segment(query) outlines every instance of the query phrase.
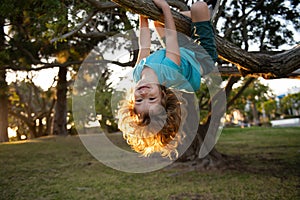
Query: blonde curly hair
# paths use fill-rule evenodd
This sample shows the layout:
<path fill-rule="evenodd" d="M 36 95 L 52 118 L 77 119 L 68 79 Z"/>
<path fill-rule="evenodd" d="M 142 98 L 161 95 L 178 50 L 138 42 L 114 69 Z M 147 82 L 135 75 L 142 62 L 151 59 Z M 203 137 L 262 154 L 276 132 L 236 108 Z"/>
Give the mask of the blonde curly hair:
<path fill-rule="evenodd" d="M 187 103 L 186 102 L 179 91 L 169 89 L 162 85 L 160 85 L 160 89 L 162 97 L 161 104 L 162 108 L 154 113 L 150 111 L 147 113 L 143 113 L 137 114 L 134 107 L 135 103 L 133 91 L 129 93 L 127 98 L 121 102 L 118 112 L 118 127 L 123 133 L 124 138 L 134 151 L 140 153 L 144 156 L 149 156 L 153 153 L 158 152 L 164 157 L 168 157 L 173 159 L 178 157 L 178 151 L 175 149 L 185 136 L 182 126 L 183 121 L 186 117 L 186 112 L 183 105 Z"/>

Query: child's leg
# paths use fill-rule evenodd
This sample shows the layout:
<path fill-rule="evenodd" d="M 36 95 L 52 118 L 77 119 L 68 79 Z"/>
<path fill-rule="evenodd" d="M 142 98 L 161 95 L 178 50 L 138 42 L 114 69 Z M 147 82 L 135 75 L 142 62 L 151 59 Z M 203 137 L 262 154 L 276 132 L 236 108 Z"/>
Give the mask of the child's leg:
<path fill-rule="evenodd" d="M 191 18 L 193 22 L 209 21 L 210 19 L 210 12 L 206 3 L 198 1 L 199 2 L 194 3 L 191 7 Z"/>
<path fill-rule="evenodd" d="M 199 51 L 200 52 L 195 52 L 196 56 L 200 63 L 205 74 L 209 73 L 213 68 L 216 61 L 218 57 L 216 49 L 216 47 L 214 35 L 214 31 L 212 25 L 210 21 L 210 12 L 206 3 L 204 2 L 197 2 L 191 6 L 191 12 L 192 23 L 191 30 L 191 37 L 194 41 L 196 43 L 201 46 L 207 51 L 206 55 Z M 207 58 L 207 54 L 209 54 L 208 59 Z"/>
<path fill-rule="evenodd" d="M 180 13 L 190 18 L 191 18 L 191 11 L 181 11 Z"/>

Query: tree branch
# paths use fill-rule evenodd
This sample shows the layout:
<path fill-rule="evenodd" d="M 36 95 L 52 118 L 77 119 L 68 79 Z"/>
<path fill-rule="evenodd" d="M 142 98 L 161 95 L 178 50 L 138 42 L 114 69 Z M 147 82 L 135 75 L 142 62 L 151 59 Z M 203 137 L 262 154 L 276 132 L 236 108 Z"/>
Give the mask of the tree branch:
<path fill-rule="evenodd" d="M 113 2 L 107 1 L 108 2 L 103 2 L 95 0 L 84 0 L 89 3 L 93 6 L 99 11 L 105 11 L 109 9 L 113 9 L 119 7 L 118 5 Z"/>
<path fill-rule="evenodd" d="M 254 80 L 254 78 L 252 77 L 248 79 L 244 84 L 241 89 L 239 89 L 238 93 L 233 97 L 231 97 L 233 98 L 229 100 L 227 104 L 227 108 L 230 108 L 228 107 L 232 106 L 236 99 L 238 99 L 245 90 Z"/>
<path fill-rule="evenodd" d="M 237 28 L 238 25 L 242 23 L 242 21 L 244 21 L 252 12 L 256 10 L 262 5 L 263 1 L 264 0 L 259 0 L 261 1 L 257 2 L 255 6 L 249 11 L 245 14 L 244 13 L 241 17 L 240 16 L 237 20 L 232 26 L 233 27 L 230 27 L 226 30 L 224 34 L 225 36 L 225 37 L 231 34 L 233 30 Z"/>
<path fill-rule="evenodd" d="M 75 29 L 70 32 L 67 33 L 59 37 L 53 38 L 51 41 L 50 39 L 50 43 L 53 43 L 71 36 L 78 32 L 85 24 L 89 22 L 92 17 L 98 12 L 96 11 L 92 11 L 83 22 L 82 22 L 76 27 L 75 28 Z"/>
<path fill-rule="evenodd" d="M 270 79 L 273 78 L 278 78 L 289 77 L 295 70 L 300 69 L 300 49 L 299 45 L 293 49 L 280 53 L 273 55 L 269 55 L 264 53 L 258 54 L 253 54 L 244 50 L 230 42 L 217 35 L 216 36 L 216 40 L 218 53 L 220 58 L 229 62 L 237 66 L 240 72 L 240 75 L 245 76 L 249 75 L 252 76 L 259 76 Z M 116 3 L 131 12 L 147 16 L 152 19 L 158 21 L 163 22 L 163 16 L 160 10 L 156 7 L 152 1 L 144 0 L 112 0 Z M 188 35 L 190 35 L 190 28 L 191 20 L 188 18 L 175 11 L 172 11 L 176 26 L 178 31 Z"/>
<path fill-rule="evenodd" d="M 113 2 L 101 2 L 97 0 L 84 0 L 89 3 L 93 6 L 99 10 L 97 11 L 106 11 L 107 9 L 111 9 L 115 8 L 120 7 L 119 5 Z M 167 1 L 169 4 L 170 5 L 177 8 L 181 10 L 187 10 L 189 9 L 187 5 L 184 3 L 180 1 L 176 0 L 167 0 Z M 122 5 L 121 7 L 123 7 Z"/>

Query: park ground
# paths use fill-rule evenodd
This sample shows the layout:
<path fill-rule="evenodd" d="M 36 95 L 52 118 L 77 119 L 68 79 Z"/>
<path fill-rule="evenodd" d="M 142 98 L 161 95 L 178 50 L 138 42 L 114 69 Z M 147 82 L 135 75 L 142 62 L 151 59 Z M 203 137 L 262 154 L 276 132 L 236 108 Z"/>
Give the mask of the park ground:
<path fill-rule="evenodd" d="M 78 136 L 56 137 L 48 137 L 25 141 L 0 144 L 0 199 L 7 200 L 23 199 L 34 200 L 38 199 L 45 200 L 75 200 L 88 199 L 103 200 L 110 199 L 115 200 L 120 199 L 145 200 L 158 199 L 176 200 L 183 199 L 206 199 L 211 200 L 222 199 L 276 199 L 280 200 L 289 199 L 300 199 L 300 128 L 225 128 L 220 137 L 217 144 L 217 149 L 228 156 L 228 162 L 226 166 L 218 169 L 199 170 L 198 168 L 186 170 L 184 167 L 176 165 L 152 172 L 139 174 L 122 172 L 109 168 L 98 161 L 86 150 Z M 120 139 L 120 134 L 110 137 L 118 143 Z"/>

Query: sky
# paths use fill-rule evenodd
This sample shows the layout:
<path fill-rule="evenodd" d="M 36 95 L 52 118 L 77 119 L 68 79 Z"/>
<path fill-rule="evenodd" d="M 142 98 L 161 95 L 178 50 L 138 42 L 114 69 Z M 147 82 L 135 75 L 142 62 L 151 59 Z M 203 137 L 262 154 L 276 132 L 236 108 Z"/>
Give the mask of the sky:
<path fill-rule="evenodd" d="M 261 79 L 261 82 L 264 84 L 269 86 L 273 91 L 276 96 L 295 92 L 297 89 L 295 88 L 298 88 L 298 92 L 300 92 L 300 79 L 277 79 L 269 80 Z"/>

